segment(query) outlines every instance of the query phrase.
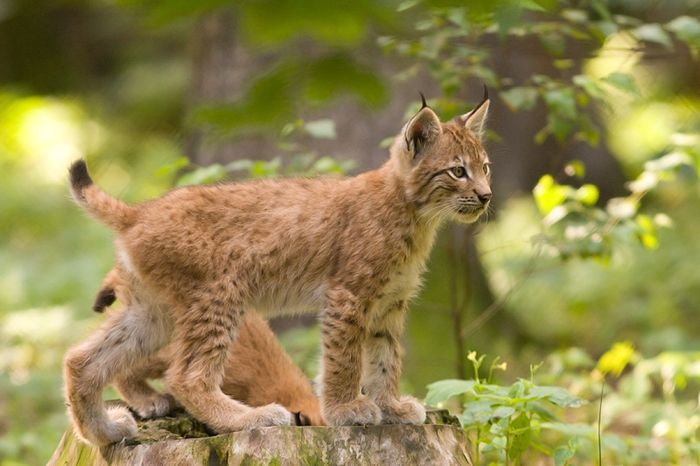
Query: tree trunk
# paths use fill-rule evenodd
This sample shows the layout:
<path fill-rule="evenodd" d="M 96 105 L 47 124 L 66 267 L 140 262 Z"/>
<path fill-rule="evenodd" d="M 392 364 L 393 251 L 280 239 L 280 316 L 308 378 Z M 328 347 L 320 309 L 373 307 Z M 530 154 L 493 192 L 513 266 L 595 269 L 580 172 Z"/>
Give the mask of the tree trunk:
<path fill-rule="evenodd" d="M 465 433 L 454 418 L 443 410 L 428 412 L 428 423 L 421 425 L 398 425 L 331 427 L 271 427 L 211 436 L 205 426 L 184 413 L 169 417 L 139 422 L 139 437 L 131 441 L 100 448 L 82 443 L 69 427 L 49 462 L 48 466 L 87 465 L 93 466 L 174 465 L 291 465 L 472 465 L 468 451 L 468 441 Z"/>

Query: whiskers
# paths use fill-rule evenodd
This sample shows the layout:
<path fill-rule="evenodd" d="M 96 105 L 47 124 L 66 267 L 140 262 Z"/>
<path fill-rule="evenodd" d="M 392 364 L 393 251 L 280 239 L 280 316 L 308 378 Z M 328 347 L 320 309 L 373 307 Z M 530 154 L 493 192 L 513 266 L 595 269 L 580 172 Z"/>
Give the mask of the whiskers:
<path fill-rule="evenodd" d="M 455 213 L 455 207 L 452 203 L 448 202 L 442 202 L 429 205 L 425 212 L 424 216 L 426 223 L 433 225 L 437 223 L 442 223 Z"/>
<path fill-rule="evenodd" d="M 487 224 L 490 220 L 490 216 L 494 213 L 494 210 L 492 202 L 489 202 L 485 210 L 479 219 L 479 223 Z"/>

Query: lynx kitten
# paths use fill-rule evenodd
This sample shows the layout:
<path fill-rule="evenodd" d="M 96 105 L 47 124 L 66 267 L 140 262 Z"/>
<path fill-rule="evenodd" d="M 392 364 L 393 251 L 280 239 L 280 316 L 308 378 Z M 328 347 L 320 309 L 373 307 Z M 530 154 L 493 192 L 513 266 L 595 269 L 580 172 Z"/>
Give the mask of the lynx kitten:
<path fill-rule="evenodd" d="M 261 406 L 276 402 L 283 406 L 294 415 L 296 425 L 324 425 L 320 412 L 320 405 L 309 381 L 286 353 L 267 323 L 256 312 L 247 312 L 241 322 L 237 336 L 230 348 L 224 368 L 224 373 L 221 389 L 227 395 L 250 406 Z M 162 396 L 151 387 L 147 380 L 162 377 L 174 358 L 177 349 L 169 344 L 154 355 L 141 361 L 127 372 L 116 378 L 114 384 L 128 405 L 143 418 L 162 416 L 170 412 L 177 405 L 171 396 Z M 92 308 L 97 312 L 102 312 L 117 300 L 127 309 L 131 301 L 131 294 L 117 267 L 106 276 Z M 122 312 L 117 309 L 110 312 Z"/>
<path fill-rule="evenodd" d="M 415 398 L 400 396 L 401 351 L 400 342 L 408 303 L 416 292 L 438 228 L 444 221 L 475 222 L 490 202 L 489 161 L 480 140 L 490 101 L 486 98 L 470 112 L 444 124 L 427 104 L 408 121 L 392 146 L 389 159 L 381 168 L 348 178 L 284 179 L 181 188 L 139 205 L 126 205 L 94 185 L 83 160 L 74 163 L 69 172 L 74 199 L 87 211 L 115 231 L 119 265 L 133 297 L 127 309 L 109 316 L 108 321 L 83 343 L 68 352 L 65 361 L 66 397 L 77 432 L 88 441 L 101 445 L 132 437 L 136 431 L 135 421 L 127 410 L 106 411 L 100 395 L 104 386 L 169 343 L 176 350 L 165 375 L 172 395 L 187 411 L 219 433 L 292 422 L 290 412 L 275 403 L 253 409 L 225 395 L 221 389 L 225 360 L 246 309 L 255 309 L 265 315 L 321 310 L 322 362 L 321 410 L 324 420 L 330 425 L 425 422 L 425 410 Z"/>

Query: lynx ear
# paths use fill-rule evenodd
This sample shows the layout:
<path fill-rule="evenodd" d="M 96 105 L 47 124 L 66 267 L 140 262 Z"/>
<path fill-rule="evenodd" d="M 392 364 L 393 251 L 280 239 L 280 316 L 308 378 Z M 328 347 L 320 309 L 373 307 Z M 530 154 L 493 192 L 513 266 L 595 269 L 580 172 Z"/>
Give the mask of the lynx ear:
<path fill-rule="evenodd" d="M 464 125 L 466 128 L 470 130 L 481 140 L 483 136 L 486 121 L 490 104 L 487 87 L 484 84 L 484 93 L 482 101 L 469 113 L 456 117 L 457 122 Z"/>
<path fill-rule="evenodd" d="M 431 108 L 427 106 L 425 99 L 421 93 L 423 106 L 418 112 L 405 126 L 403 130 L 403 136 L 407 151 L 411 153 L 413 160 L 417 157 L 425 147 L 434 141 L 441 132 L 441 126 L 439 118 Z"/>

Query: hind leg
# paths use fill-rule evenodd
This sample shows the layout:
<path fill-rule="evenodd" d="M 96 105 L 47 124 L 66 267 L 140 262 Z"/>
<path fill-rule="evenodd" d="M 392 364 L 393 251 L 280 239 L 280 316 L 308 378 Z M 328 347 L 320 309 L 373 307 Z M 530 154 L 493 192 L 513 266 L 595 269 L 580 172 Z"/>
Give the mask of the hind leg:
<path fill-rule="evenodd" d="M 172 395 L 160 393 L 153 389 L 146 379 L 162 377 L 168 366 L 168 360 L 158 352 L 158 355 L 147 359 L 139 366 L 120 376 L 114 381 L 114 385 L 128 405 L 142 418 L 161 417 L 171 412 L 177 405 Z"/>
<path fill-rule="evenodd" d="M 280 405 L 272 404 L 257 408 L 251 408 L 225 395 L 220 388 L 223 378 L 224 365 L 240 319 L 243 313 L 241 304 L 236 302 L 225 303 L 216 299 L 210 299 L 205 302 L 191 303 L 187 309 L 180 309 L 173 342 L 173 360 L 167 374 L 167 385 L 177 400 L 193 416 L 218 432 L 229 432 L 267 426 L 292 424 L 291 414 Z"/>
<path fill-rule="evenodd" d="M 167 326 L 160 315 L 152 313 L 149 309 L 132 306 L 121 311 L 111 313 L 107 321 L 84 342 L 70 350 L 65 357 L 64 366 L 65 393 L 69 412 L 78 435 L 87 442 L 100 446 L 116 442 L 135 436 L 137 429 L 135 420 L 127 408 L 117 407 L 106 410 L 102 398 L 102 390 L 112 380 L 158 349 L 167 339 Z"/>

